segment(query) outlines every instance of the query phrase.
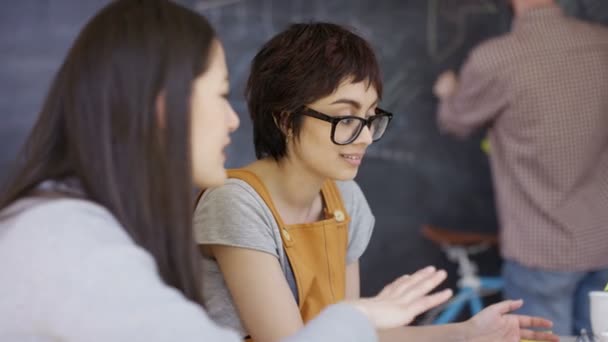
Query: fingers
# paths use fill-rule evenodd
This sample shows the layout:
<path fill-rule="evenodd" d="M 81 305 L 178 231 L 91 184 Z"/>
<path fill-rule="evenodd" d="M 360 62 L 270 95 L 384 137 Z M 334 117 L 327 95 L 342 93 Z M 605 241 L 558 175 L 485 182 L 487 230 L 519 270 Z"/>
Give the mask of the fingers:
<path fill-rule="evenodd" d="M 437 271 L 433 266 L 429 266 L 410 275 L 405 275 L 399 278 L 384 288 L 378 296 L 386 299 L 390 298 L 400 305 L 411 305 L 416 301 L 424 299 L 418 303 L 417 310 L 423 312 L 442 303 L 451 297 L 452 291 L 442 291 L 432 296 L 424 297 L 430 292 L 438 286 L 447 277 L 447 273 L 443 270 Z"/>
<path fill-rule="evenodd" d="M 452 70 L 448 70 L 443 72 L 439 75 L 438 79 L 449 79 L 449 80 L 457 78 L 456 77 L 456 75 L 454 71 Z"/>
<path fill-rule="evenodd" d="M 429 293 L 447 278 L 447 274 L 444 270 L 436 271 L 433 267 L 429 270 L 424 270 L 416 273 L 402 281 L 398 282 L 392 289 L 392 295 L 398 297 L 400 302 L 410 302 Z"/>
<path fill-rule="evenodd" d="M 546 341 L 557 342 L 559 341 L 559 337 L 549 332 L 541 332 L 524 329 L 523 328 L 520 332 L 521 339 L 531 340 L 538 341 Z"/>
<path fill-rule="evenodd" d="M 380 294 L 380 295 L 384 293 L 391 293 L 404 282 L 408 281 L 408 279 L 412 276 L 408 274 L 401 276 L 389 284 L 384 287 Z M 427 267 L 416 272 L 430 272 L 430 268 Z"/>
<path fill-rule="evenodd" d="M 551 328 L 554 324 L 549 320 L 539 317 L 528 316 L 520 315 L 515 315 L 517 318 L 519 322 L 519 326 L 523 328 L 531 327 L 540 328 Z"/>
<path fill-rule="evenodd" d="M 418 280 L 400 288 L 398 288 L 398 295 L 403 298 L 404 301 L 409 302 L 414 300 L 427 294 L 437 287 L 441 283 L 447 278 L 447 274 L 444 270 L 440 270 L 423 278 L 422 277 Z"/>
<path fill-rule="evenodd" d="M 388 285 L 381 291 L 380 295 L 385 294 L 393 294 L 396 292 L 405 290 L 421 280 L 433 275 L 436 271 L 433 266 L 429 266 L 417 271 L 411 275 L 404 275 L 398 278 L 390 284 Z"/>
<path fill-rule="evenodd" d="M 523 304 L 523 300 L 519 299 L 521 300 L 506 300 L 492 305 L 488 308 L 493 308 L 493 310 L 498 310 L 498 312 L 502 315 L 506 314 L 512 311 L 519 309 Z"/>
<path fill-rule="evenodd" d="M 451 289 L 445 289 L 437 293 L 414 300 L 414 302 L 408 305 L 408 306 L 412 312 L 414 317 L 435 307 L 445 302 L 452 297 L 453 293 Z"/>
<path fill-rule="evenodd" d="M 439 97 L 446 96 L 450 93 L 456 82 L 455 72 L 451 71 L 446 71 L 439 75 L 433 87 L 433 91 L 435 95 Z"/>

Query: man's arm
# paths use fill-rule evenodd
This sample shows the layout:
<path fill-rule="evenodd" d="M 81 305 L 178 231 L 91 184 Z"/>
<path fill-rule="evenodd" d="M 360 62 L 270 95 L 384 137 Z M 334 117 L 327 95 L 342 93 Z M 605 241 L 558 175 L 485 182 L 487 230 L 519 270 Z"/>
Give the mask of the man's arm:
<path fill-rule="evenodd" d="M 473 52 L 461 70 L 459 79 L 453 71 L 446 72 L 439 76 L 433 89 L 435 94 L 439 99 L 438 122 L 440 130 L 461 137 L 466 137 L 476 129 L 489 124 L 507 107 L 509 94 L 506 88 L 506 80 L 500 79 L 498 72 L 494 67 L 488 65 L 481 54 Z"/>

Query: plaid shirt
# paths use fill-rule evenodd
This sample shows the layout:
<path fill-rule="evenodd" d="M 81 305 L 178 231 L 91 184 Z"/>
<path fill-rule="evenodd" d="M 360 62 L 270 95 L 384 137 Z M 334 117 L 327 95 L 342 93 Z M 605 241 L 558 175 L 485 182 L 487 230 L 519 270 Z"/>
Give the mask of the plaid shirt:
<path fill-rule="evenodd" d="M 503 256 L 527 266 L 553 270 L 572 271 L 592 270 L 608 266 L 608 29 L 565 16 L 559 7 L 554 6 L 531 11 L 517 17 L 509 34 L 486 42 L 472 51 L 461 72 L 458 88 L 454 94 L 440 103 L 438 119 L 441 130 L 464 137 L 481 126 L 489 127 L 490 156 L 499 216 L 501 249 Z"/>

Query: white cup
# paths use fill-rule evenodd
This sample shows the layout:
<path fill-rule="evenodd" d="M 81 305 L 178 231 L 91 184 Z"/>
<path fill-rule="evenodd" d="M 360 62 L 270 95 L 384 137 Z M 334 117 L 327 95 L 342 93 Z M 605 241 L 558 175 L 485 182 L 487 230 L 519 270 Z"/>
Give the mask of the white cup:
<path fill-rule="evenodd" d="M 590 314 L 591 326 L 593 330 L 594 335 L 598 336 L 602 342 L 608 342 L 608 291 L 593 291 L 589 292 L 590 306 Z"/>

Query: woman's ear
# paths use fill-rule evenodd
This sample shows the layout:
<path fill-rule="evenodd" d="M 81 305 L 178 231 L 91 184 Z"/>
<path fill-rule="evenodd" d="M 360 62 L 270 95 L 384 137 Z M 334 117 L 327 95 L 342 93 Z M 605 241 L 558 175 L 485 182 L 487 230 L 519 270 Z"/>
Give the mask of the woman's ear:
<path fill-rule="evenodd" d="M 291 136 L 292 134 L 292 130 L 290 126 L 289 128 L 288 121 L 290 113 L 288 112 L 281 112 L 281 113 L 274 115 L 273 116 L 274 123 L 285 136 Z"/>

